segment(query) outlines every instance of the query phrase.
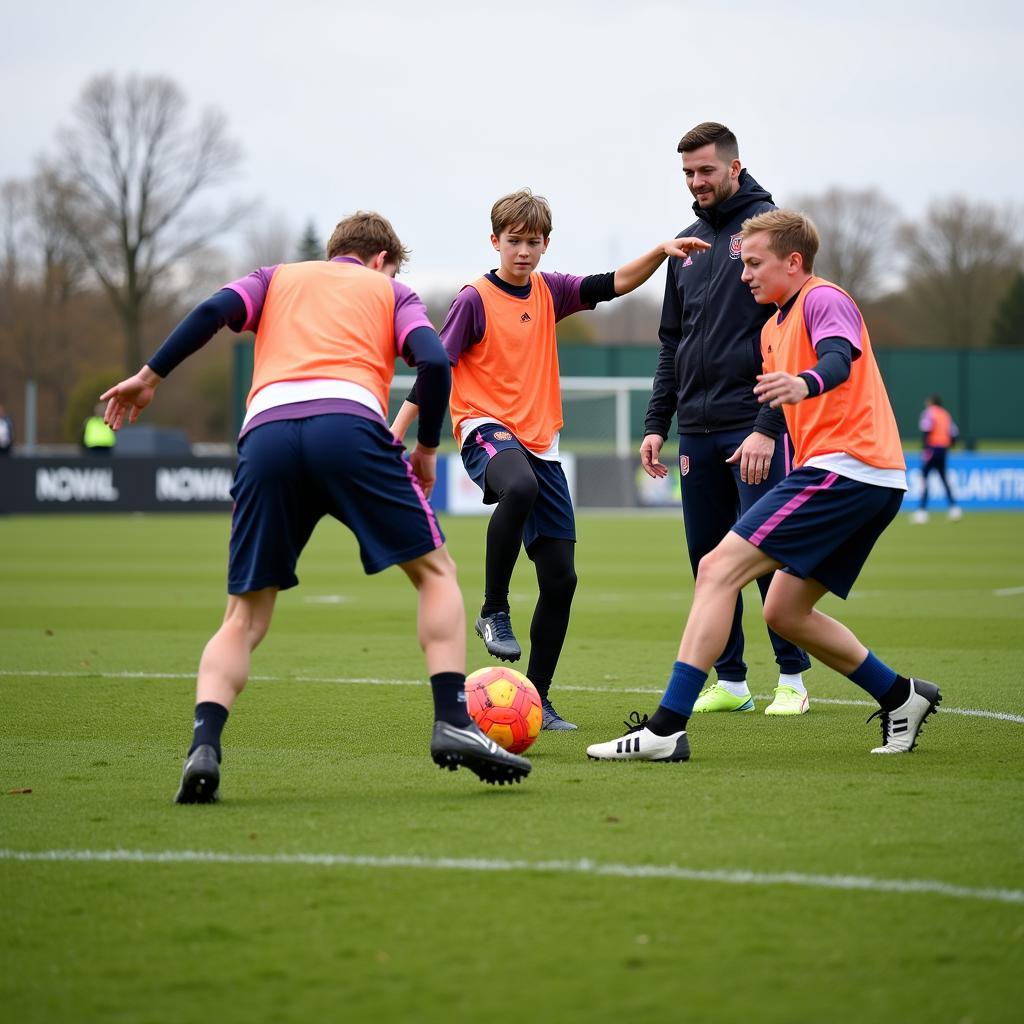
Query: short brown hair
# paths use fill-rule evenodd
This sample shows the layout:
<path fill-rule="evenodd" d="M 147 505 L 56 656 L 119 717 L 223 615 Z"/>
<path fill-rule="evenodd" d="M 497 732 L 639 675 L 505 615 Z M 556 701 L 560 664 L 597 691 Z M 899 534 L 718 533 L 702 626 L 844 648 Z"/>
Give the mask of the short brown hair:
<path fill-rule="evenodd" d="M 738 142 L 733 132 L 724 125 L 716 122 L 704 122 L 694 127 L 683 136 L 677 147 L 677 153 L 689 153 L 713 143 L 716 149 L 716 154 L 727 163 L 739 158 Z"/>
<path fill-rule="evenodd" d="M 359 211 L 338 222 L 327 245 L 327 258 L 332 259 L 338 255 L 354 254 L 364 261 L 369 261 L 383 251 L 387 253 L 386 262 L 400 267 L 408 260 L 410 251 L 403 246 L 389 221 L 380 214 L 370 211 Z"/>
<path fill-rule="evenodd" d="M 794 210 L 778 209 L 765 212 L 747 220 L 742 225 L 742 235 L 744 239 L 754 234 L 763 232 L 769 234 L 768 249 L 781 259 L 795 251 L 803 257 L 803 269 L 812 272 L 814 259 L 820 246 L 820 237 L 814 222 L 805 215 Z"/>
<path fill-rule="evenodd" d="M 494 235 L 500 236 L 503 231 L 513 228 L 522 227 L 526 232 L 538 234 L 545 238 L 549 238 L 552 228 L 552 216 L 550 206 L 544 197 L 535 195 L 527 188 L 502 197 L 493 204 L 491 212 L 491 224 Z"/>

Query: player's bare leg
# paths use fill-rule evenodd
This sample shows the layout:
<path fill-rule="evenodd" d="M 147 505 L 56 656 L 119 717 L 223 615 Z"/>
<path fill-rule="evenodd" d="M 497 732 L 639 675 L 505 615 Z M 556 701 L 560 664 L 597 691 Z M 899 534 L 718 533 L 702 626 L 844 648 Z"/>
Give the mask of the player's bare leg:
<path fill-rule="evenodd" d="M 815 605 L 829 590 L 814 579 L 803 579 L 784 573 L 778 573 L 773 579 L 764 607 L 764 620 L 776 632 L 802 647 L 814 657 L 842 675 L 850 675 L 868 656 L 868 650 L 845 625 L 816 609 Z"/>
<path fill-rule="evenodd" d="M 230 710 L 235 700 L 245 687 L 250 670 L 251 654 L 265 636 L 270 626 L 278 589 L 273 587 L 238 595 L 230 595 L 221 627 L 208 642 L 201 658 L 198 672 L 196 697 L 197 703 L 209 701 L 217 703 Z"/>
<path fill-rule="evenodd" d="M 418 591 L 417 637 L 425 655 L 428 674 L 433 675 L 443 672 L 465 673 L 466 630 L 463 597 L 457 581 L 456 566 L 446 547 L 443 546 L 400 566 Z"/>
<path fill-rule="evenodd" d="M 881 718 L 882 744 L 872 749 L 873 753 L 909 753 L 913 750 L 926 719 L 937 710 L 942 698 L 939 688 L 927 680 L 903 677 L 876 658 L 845 625 L 817 610 L 814 606 L 828 590 L 814 579 L 800 579 L 788 574 L 776 573 L 763 609 L 766 621 L 776 632 L 802 647 L 817 659 L 863 688 L 879 702 L 879 711 L 874 714 Z"/>
<path fill-rule="evenodd" d="M 690 752 L 686 729 L 695 702 L 715 661 L 719 657 L 727 642 L 739 590 L 748 582 L 779 567 L 779 563 L 736 534 L 730 532 L 712 552 L 702 558 L 698 568 L 693 602 L 681 640 L 676 663 L 662 702 L 653 716 L 640 719 L 621 737 L 587 747 L 587 755 L 594 760 L 646 760 L 673 762 L 689 760 Z"/>
<path fill-rule="evenodd" d="M 220 737 L 233 703 L 248 681 L 252 652 L 265 636 L 272 618 L 277 591 L 275 587 L 229 597 L 222 625 L 206 645 L 201 658 L 197 677 L 196 706 L 193 741 L 184 765 L 181 782 L 175 799 L 177 803 L 210 803 L 218 798 L 221 758 Z"/>
<path fill-rule="evenodd" d="M 729 532 L 716 548 L 701 559 L 698 568 L 693 602 L 679 647 L 677 659 L 708 672 L 724 648 L 728 639 L 738 593 L 749 582 L 780 567 L 779 563 L 737 534 Z"/>
<path fill-rule="evenodd" d="M 529 761 L 505 751 L 482 733 L 468 715 L 465 702 L 465 611 L 461 592 L 458 586 L 455 563 L 443 546 L 401 566 L 417 590 L 419 599 L 418 618 L 418 637 L 426 658 L 434 700 L 435 718 L 431 743 L 431 757 L 438 766 L 453 771 L 464 765 L 486 783 L 520 782 L 533 768 Z"/>

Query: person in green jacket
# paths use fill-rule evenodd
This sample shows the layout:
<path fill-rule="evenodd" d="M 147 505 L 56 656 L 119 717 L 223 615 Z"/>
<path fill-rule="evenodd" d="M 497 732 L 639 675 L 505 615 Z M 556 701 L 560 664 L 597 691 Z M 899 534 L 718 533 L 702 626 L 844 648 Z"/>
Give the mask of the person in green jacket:
<path fill-rule="evenodd" d="M 105 403 L 100 403 L 93 409 L 93 414 L 84 421 L 81 444 L 85 454 L 110 455 L 116 443 L 116 436 L 114 432 L 104 421 Z"/>

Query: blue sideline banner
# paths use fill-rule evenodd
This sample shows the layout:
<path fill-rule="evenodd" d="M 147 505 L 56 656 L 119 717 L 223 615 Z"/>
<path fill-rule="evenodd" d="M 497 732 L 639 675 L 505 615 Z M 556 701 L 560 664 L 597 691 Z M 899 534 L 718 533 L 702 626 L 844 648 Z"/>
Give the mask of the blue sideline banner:
<path fill-rule="evenodd" d="M 947 458 L 947 475 L 958 504 L 966 510 L 1024 510 L 1024 453 L 1001 453 L 982 454 L 952 451 Z M 903 504 L 903 511 L 910 511 L 918 507 L 922 488 L 921 456 L 919 451 L 906 454 L 909 490 Z M 945 493 L 935 473 L 929 477 L 928 508 L 947 508 Z"/>
<path fill-rule="evenodd" d="M 954 450 L 947 458 L 947 474 L 959 504 L 966 510 L 1009 510 L 1024 511 L 1024 452 L 988 453 L 958 452 Z M 680 477 L 677 468 L 661 480 L 652 480 L 637 466 L 635 481 L 637 505 L 652 507 L 680 507 Z M 905 453 L 909 489 L 903 505 L 904 511 L 911 511 L 919 506 L 922 484 L 920 451 Z M 939 479 L 933 473 L 929 480 L 929 507 L 941 509 L 948 505 Z"/>

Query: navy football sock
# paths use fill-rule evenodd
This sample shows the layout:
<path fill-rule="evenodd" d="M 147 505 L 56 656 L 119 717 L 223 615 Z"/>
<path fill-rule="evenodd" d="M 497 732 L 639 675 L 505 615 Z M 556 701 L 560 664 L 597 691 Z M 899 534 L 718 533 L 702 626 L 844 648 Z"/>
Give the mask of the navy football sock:
<path fill-rule="evenodd" d="M 444 721 L 459 728 L 470 724 L 466 701 L 464 673 L 443 672 L 430 676 L 430 682 L 434 701 L 435 721 Z"/>
<path fill-rule="evenodd" d="M 193 740 L 188 752 L 189 755 L 198 747 L 202 745 L 209 745 L 214 747 L 219 762 L 221 758 L 221 751 L 220 738 L 229 714 L 228 709 L 216 702 L 207 701 L 198 703 L 195 710 L 194 729 Z"/>
<path fill-rule="evenodd" d="M 869 651 L 863 663 L 852 673 L 847 678 L 866 691 L 881 704 L 883 699 L 897 681 L 897 673 Z"/>
<path fill-rule="evenodd" d="M 667 736 L 685 730 L 696 700 L 708 677 L 707 673 L 689 664 L 677 661 L 674 665 L 665 693 L 657 710 L 647 723 L 647 728 L 656 735 Z"/>

